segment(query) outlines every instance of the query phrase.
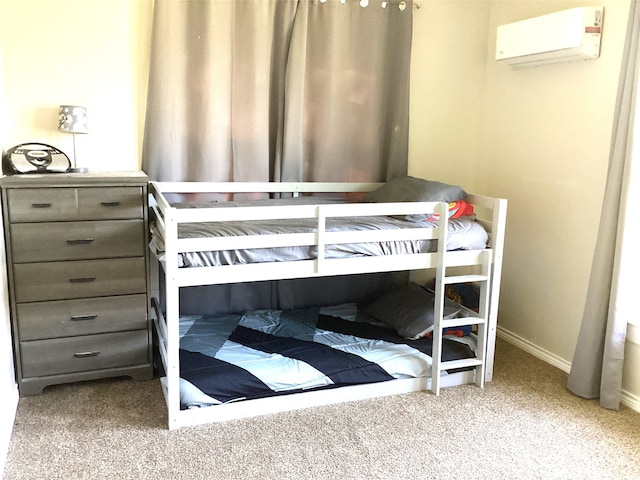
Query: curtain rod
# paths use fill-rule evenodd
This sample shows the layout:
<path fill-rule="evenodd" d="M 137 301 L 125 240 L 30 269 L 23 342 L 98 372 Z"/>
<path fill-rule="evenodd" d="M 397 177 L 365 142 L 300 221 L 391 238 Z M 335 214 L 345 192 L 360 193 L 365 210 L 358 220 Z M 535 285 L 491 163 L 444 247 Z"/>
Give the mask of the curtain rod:
<path fill-rule="evenodd" d="M 407 2 L 404 0 L 373 0 L 373 2 L 380 3 L 382 8 L 387 8 L 391 4 L 396 4 L 400 10 L 405 10 Z M 414 8 L 419 9 L 422 7 L 422 0 L 413 0 L 412 4 Z M 372 0 L 359 0 L 360 6 L 364 8 L 369 6 Z M 340 3 L 345 4 L 348 0 L 338 0 Z M 330 0 L 319 0 L 320 3 L 325 3 Z"/>

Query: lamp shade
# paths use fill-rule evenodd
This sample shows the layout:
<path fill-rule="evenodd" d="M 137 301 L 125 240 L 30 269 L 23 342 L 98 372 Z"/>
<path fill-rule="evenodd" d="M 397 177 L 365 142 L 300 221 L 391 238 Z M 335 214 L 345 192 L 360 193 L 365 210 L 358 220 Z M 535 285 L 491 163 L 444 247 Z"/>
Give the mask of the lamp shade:
<path fill-rule="evenodd" d="M 59 108 L 59 122 L 58 129 L 64 132 L 78 134 L 88 134 L 88 122 L 87 109 L 81 106 L 61 105 Z"/>

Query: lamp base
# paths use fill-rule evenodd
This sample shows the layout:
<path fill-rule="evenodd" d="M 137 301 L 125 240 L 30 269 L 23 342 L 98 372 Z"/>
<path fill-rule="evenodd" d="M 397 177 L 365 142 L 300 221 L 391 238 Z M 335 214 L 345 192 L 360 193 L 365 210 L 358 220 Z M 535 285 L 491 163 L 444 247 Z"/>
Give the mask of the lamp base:
<path fill-rule="evenodd" d="M 73 167 L 68 170 L 68 173 L 86 173 L 89 171 L 87 167 Z"/>

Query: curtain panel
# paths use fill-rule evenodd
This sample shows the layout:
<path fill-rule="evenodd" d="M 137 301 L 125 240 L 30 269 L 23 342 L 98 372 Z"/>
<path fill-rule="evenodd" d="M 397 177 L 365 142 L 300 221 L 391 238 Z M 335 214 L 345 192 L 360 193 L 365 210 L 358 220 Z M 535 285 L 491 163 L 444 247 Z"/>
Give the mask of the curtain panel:
<path fill-rule="evenodd" d="M 636 144 L 640 136 L 640 123 L 638 119 L 638 97 L 640 57 L 640 11 L 636 0 L 631 0 L 628 25 L 617 97 L 608 172 L 598 234 L 582 323 L 568 381 L 568 389 L 576 395 L 589 399 L 600 398 L 601 407 L 618 410 L 621 400 L 626 332 L 628 323 L 637 320 L 635 298 L 640 221 L 635 209 L 640 200 L 637 168 L 640 154 L 640 145 Z"/>
<path fill-rule="evenodd" d="M 143 168 L 153 180 L 170 181 L 383 181 L 406 174 L 408 153 L 409 71 L 412 29 L 412 2 L 364 2 L 349 0 L 155 0 L 148 96 L 143 153 Z"/>

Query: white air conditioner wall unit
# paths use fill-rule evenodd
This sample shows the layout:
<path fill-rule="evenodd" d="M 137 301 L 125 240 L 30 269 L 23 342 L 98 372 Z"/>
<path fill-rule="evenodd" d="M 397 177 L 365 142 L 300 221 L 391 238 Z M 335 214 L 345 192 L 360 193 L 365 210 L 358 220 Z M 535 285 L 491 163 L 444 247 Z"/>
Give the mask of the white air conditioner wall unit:
<path fill-rule="evenodd" d="M 499 26 L 497 30 L 496 49 L 496 60 L 504 62 L 514 66 L 533 66 L 550 63 L 594 59 L 599 57 L 604 11 L 604 7 L 578 7 Z"/>

